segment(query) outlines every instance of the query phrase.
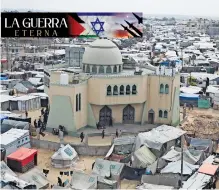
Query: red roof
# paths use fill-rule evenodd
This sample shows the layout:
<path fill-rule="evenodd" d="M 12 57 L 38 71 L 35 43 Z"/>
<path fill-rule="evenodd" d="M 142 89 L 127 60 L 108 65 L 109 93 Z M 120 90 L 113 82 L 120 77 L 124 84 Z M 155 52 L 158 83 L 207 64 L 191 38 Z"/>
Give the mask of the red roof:
<path fill-rule="evenodd" d="M 18 149 L 18 150 L 11 154 L 7 156 L 7 159 L 17 160 L 18 161 L 22 161 L 30 157 L 35 155 L 36 153 L 37 155 L 37 150 L 33 149 L 31 149 L 22 147 Z"/>
<path fill-rule="evenodd" d="M 7 59 L 1 59 L 1 63 L 7 63 Z"/>

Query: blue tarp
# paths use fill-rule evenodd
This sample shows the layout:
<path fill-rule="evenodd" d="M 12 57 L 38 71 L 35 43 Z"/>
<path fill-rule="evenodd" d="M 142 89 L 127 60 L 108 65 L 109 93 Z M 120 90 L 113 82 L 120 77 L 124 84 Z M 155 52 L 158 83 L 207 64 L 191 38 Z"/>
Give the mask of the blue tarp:
<path fill-rule="evenodd" d="M 0 117 L 1 121 L 5 119 L 8 119 L 8 116 L 7 116 L 0 114 Z"/>
<path fill-rule="evenodd" d="M 8 77 L 0 77 L 0 80 L 8 80 Z"/>
<path fill-rule="evenodd" d="M 199 95 L 197 94 L 181 93 L 180 95 L 180 99 L 189 100 L 198 100 L 199 99 Z"/>
<path fill-rule="evenodd" d="M 162 66 L 171 66 L 171 62 L 173 62 L 168 60 L 166 61 L 164 61 L 159 64 Z M 180 64 L 183 62 L 180 60 L 175 60 L 173 61 L 174 63 L 175 65 Z"/>

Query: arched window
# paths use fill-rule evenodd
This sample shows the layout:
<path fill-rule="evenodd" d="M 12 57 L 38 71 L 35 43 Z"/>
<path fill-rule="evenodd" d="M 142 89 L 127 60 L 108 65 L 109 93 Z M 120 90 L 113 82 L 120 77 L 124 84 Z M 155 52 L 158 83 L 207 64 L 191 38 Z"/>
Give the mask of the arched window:
<path fill-rule="evenodd" d="M 112 95 L 111 88 L 111 86 L 108 86 L 107 89 L 107 95 Z"/>
<path fill-rule="evenodd" d="M 113 68 L 113 72 L 116 73 L 117 71 L 117 66 L 114 66 Z"/>
<path fill-rule="evenodd" d="M 163 111 L 161 110 L 159 110 L 159 118 L 162 118 L 163 116 Z"/>
<path fill-rule="evenodd" d="M 101 66 L 99 68 L 99 73 L 104 73 L 104 68 L 105 67 Z"/>
<path fill-rule="evenodd" d="M 124 86 L 122 84 L 120 87 L 120 95 L 124 95 Z"/>
<path fill-rule="evenodd" d="M 165 86 L 165 93 L 168 94 L 169 92 L 169 85 L 167 83 Z"/>
<path fill-rule="evenodd" d="M 79 107 L 78 100 L 78 93 L 76 96 L 76 113 L 79 109 L 77 108 Z"/>
<path fill-rule="evenodd" d="M 164 118 L 168 118 L 168 113 L 165 109 L 164 114 Z"/>
<path fill-rule="evenodd" d="M 86 72 L 89 73 L 90 73 L 90 67 L 91 66 L 87 65 Z"/>
<path fill-rule="evenodd" d="M 106 71 L 106 73 L 112 73 L 112 71 L 111 66 L 107 66 Z"/>
<path fill-rule="evenodd" d="M 115 86 L 113 88 L 113 95 L 118 95 L 118 88 L 119 87 Z"/>
<path fill-rule="evenodd" d="M 97 73 L 97 67 L 98 66 L 94 65 L 92 67 L 92 73 Z"/>
<path fill-rule="evenodd" d="M 137 94 L 137 89 L 136 85 L 133 85 L 132 88 L 132 94 L 135 94 L 133 95 Z"/>
<path fill-rule="evenodd" d="M 128 84 L 126 87 L 126 95 L 130 95 L 130 86 Z"/>
<path fill-rule="evenodd" d="M 162 84 L 160 84 L 160 93 L 164 93 L 164 85 Z"/>

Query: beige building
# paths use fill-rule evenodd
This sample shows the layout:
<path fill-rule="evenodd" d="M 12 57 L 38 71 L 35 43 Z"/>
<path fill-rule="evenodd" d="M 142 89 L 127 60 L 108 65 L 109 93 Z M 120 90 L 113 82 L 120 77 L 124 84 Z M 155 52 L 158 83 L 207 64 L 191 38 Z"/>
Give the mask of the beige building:
<path fill-rule="evenodd" d="M 74 133 L 79 129 L 87 126 L 96 127 L 96 123 L 100 121 L 103 124 L 107 126 L 112 118 L 114 124 L 137 124 L 142 125 L 146 123 L 152 123 L 177 125 L 180 119 L 179 98 L 180 78 L 179 74 L 172 74 L 171 76 L 156 74 L 156 72 L 145 69 L 124 70 L 123 67 L 122 57 L 120 51 L 114 43 L 106 39 L 98 39 L 92 43 L 85 51 L 83 58 L 83 64 L 82 68 L 71 68 L 59 70 L 52 70 L 45 73 L 45 92 L 49 95 L 50 101 L 50 111 L 47 128 L 56 128 L 60 125 L 64 125 L 69 133 Z"/>

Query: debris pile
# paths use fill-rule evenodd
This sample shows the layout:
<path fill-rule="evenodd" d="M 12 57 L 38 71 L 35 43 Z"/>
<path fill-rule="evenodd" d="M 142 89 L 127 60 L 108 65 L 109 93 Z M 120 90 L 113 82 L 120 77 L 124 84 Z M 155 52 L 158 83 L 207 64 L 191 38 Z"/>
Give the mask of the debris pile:
<path fill-rule="evenodd" d="M 197 115 L 193 117 L 188 119 L 188 121 L 183 124 L 182 127 L 183 130 L 187 131 L 187 134 L 194 135 L 194 137 L 199 138 L 204 138 L 208 139 L 217 140 L 219 137 L 219 117 L 215 117 L 211 115 L 207 115 L 197 114 Z"/>

